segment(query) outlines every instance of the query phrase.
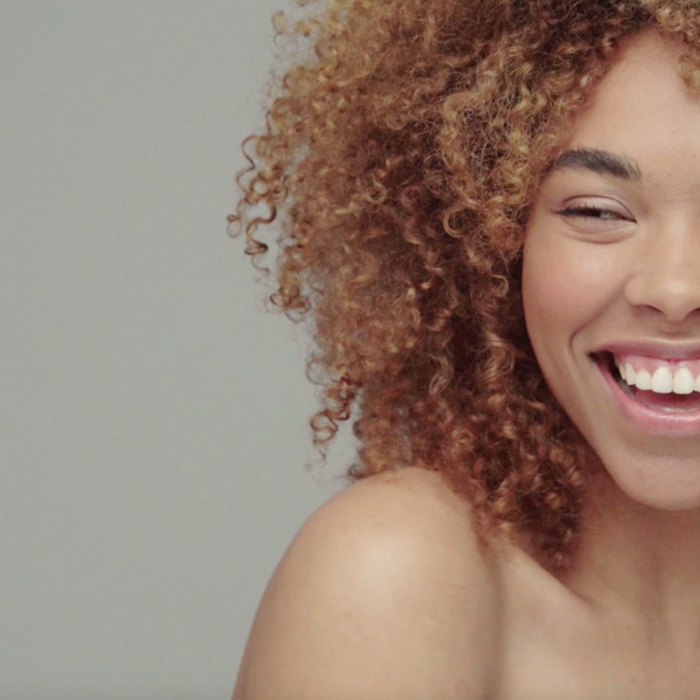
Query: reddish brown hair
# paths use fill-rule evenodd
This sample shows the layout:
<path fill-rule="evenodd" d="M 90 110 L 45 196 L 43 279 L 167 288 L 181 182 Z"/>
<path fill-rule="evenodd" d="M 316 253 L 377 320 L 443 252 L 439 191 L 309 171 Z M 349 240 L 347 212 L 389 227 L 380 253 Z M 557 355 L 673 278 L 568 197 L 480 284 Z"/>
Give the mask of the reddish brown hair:
<path fill-rule="evenodd" d="M 544 169 L 567 138 L 574 116 L 585 106 L 621 40 L 648 27 L 679 36 L 687 47 L 680 69 L 690 87 L 699 85 L 700 9 L 690 0 L 334 0 L 327 8 L 292 25 L 277 17 L 278 36 L 304 41 L 314 52 L 296 55 L 274 88 L 263 133 L 248 138 L 249 167 L 238 176 L 242 195 L 230 220 L 233 235 L 243 231 L 254 262 L 268 250 L 259 228 L 280 230 L 273 305 L 295 320 L 310 319 L 316 347 L 307 367 L 323 386 L 321 409 L 311 419 L 314 441 L 323 459 L 340 422 L 351 418 L 361 448 L 348 476 L 355 479 L 410 464 L 441 472 L 452 487 L 471 501 L 478 529 L 485 541 L 497 533 L 527 533 L 546 565 L 564 566 L 575 545 L 585 484 L 586 444 L 545 385 L 525 331 L 520 294 L 521 248 L 528 211 Z"/>

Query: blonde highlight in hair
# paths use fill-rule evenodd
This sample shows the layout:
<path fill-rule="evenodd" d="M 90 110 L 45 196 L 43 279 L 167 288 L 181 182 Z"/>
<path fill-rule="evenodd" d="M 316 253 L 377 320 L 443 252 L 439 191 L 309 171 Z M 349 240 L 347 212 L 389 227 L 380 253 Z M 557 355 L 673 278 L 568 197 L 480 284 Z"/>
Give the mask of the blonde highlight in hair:
<path fill-rule="evenodd" d="M 413 464 L 442 474 L 451 487 L 470 501 L 482 541 L 495 543 L 497 535 L 527 534 L 546 566 L 565 567 L 576 545 L 586 478 L 587 445 L 547 388 L 530 346 L 523 318 L 520 290 L 522 241 L 530 207 L 543 171 L 567 139 L 576 115 L 585 107 L 621 41 L 650 27 L 683 40 L 682 74 L 690 89 L 700 91 L 700 9 L 690 0 L 337 0 L 293 24 L 282 15 L 276 18 L 277 35 L 312 49 L 296 55 L 275 86 L 262 132 L 245 140 L 249 165 L 237 178 L 242 193 L 230 222 L 232 235 L 243 233 L 257 269 L 270 273 L 260 262 L 270 246 L 261 237 L 261 229 L 280 229 L 272 306 L 296 321 L 310 320 L 315 346 L 306 369 L 322 385 L 321 408 L 310 420 L 321 462 L 341 423 L 353 417 L 353 431 L 360 444 L 356 461 L 347 472 L 352 480 Z"/>

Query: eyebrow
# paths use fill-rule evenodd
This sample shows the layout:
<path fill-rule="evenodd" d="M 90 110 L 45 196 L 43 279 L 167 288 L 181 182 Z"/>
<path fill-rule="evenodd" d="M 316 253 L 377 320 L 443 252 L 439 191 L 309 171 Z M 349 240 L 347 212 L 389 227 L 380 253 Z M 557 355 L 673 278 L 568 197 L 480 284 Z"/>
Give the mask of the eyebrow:
<path fill-rule="evenodd" d="M 641 170 L 634 161 L 624 156 L 598 149 L 587 149 L 583 148 L 565 151 L 545 168 L 545 176 L 559 169 L 587 170 L 601 174 L 607 174 L 622 179 L 636 181 L 642 178 Z"/>

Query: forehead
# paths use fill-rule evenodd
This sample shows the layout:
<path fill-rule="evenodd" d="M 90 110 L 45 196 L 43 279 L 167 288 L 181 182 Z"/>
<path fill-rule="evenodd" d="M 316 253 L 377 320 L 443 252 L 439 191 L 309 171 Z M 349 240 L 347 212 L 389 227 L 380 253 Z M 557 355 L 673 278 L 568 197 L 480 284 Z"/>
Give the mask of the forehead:
<path fill-rule="evenodd" d="M 675 40 L 665 38 L 652 30 L 629 39 L 620 49 L 614 58 L 610 70 L 594 90 L 591 102 L 576 120 L 571 138 L 565 149 L 579 148 L 600 149 L 624 155 L 639 165 L 642 175 L 654 172 L 660 168 L 691 169 L 700 177 L 700 99 L 692 95 L 679 75 L 680 44 Z"/>

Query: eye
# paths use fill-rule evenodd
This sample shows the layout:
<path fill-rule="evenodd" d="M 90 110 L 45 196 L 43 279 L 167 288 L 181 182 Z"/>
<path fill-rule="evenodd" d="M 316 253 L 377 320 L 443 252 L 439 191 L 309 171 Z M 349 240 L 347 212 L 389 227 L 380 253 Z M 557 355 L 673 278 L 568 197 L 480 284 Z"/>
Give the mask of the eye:
<path fill-rule="evenodd" d="M 599 243 L 611 243 L 624 239 L 635 230 L 636 220 L 632 212 L 623 203 L 612 197 L 588 196 L 580 196 L 558 201 L 558 206 L 553 207 L 551 211 L 564 222 L 562 231 L 575 237 L 580 237 L 584 240 Z"/>
<path fill-rule="evenodd" d="M 578 217 L 603 221 L 611 221 L 626 220 L 624 216 L 617 212 L 609 209 L 604 209 L 599 207 L 584 205 L 575 205 L 565 207 L 557 211 L 557 214 L 568 217 Z"/>

